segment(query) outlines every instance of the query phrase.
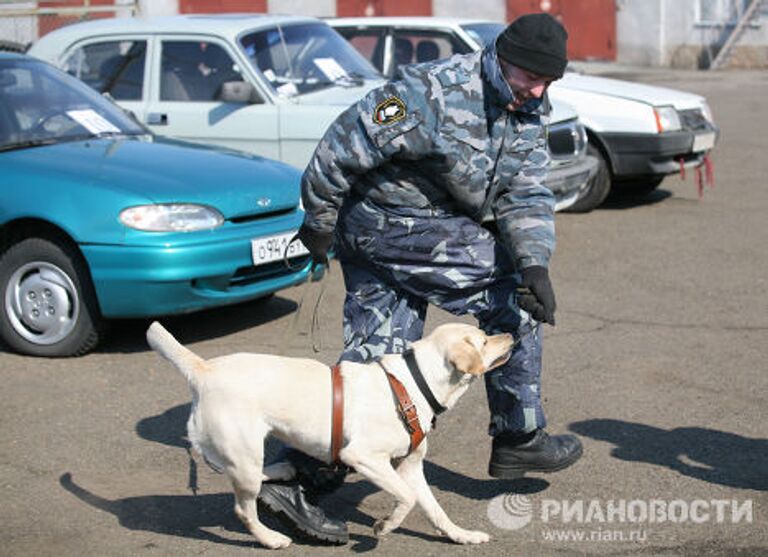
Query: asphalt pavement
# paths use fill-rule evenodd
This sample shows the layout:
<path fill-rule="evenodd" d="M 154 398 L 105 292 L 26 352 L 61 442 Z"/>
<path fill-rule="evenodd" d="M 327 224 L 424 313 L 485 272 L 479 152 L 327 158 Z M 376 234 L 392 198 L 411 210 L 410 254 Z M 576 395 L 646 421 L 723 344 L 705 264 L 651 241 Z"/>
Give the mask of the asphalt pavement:
<path fill-rule="evenodd" d="M 558 245 L 551 269 L 558 302 L 557 327 L 545 329 L 543 393 L 550 431 L 578 433 L 586 447 L 582 461 L 560 473 L 508 481 L 491 480 L 486 472 L 490 446 L 484 388 L 478 381 L 431 435 L 426 474 L 438 500 L 457 524 L 490 533 L 493 541 L 482 546 L 456 546 L 437 536 L 419 510 L 414 510 L 401 528 L 379 541 L 372 534 L 373 521 L 391 510 L 392 499 L 355 474 L 324 504 L 349 521 L 352 542 L 344 547 L 324 547 L 297 541 L 283 555 L 341 555 L 370 552 L 377 555 L 764 555 L 768 554 L 768 294 L 768 164 L 767 72 L 738 71 L 717 73 L 636 70 L 602 65 L 594 71 L 705 94 L 723 133 L 713 155 L 716 183 L 700 199 L 692 178 L 668 177 L 656 192 L 644 197 L 616 196 L 591 214 L 557 216 Z M 145 346 L 146 320 L 116 322 L 109 339 L 94 353 L 78 359 L 34 359 L 0 350 L 1 383 L 0 432 L 0 555 L 248 555 L 267 552 L 252 540 L 232 512 L 233 498 L 225 478 L 210 471 L 198 456 L 190 460 L 184 431 L 191 398 L 183 378 Z M 266 300 L 162 321 L 181 340 L 205 358 L 244 350 L 315 358 L 331 364 L 341 350 L 341 271 L 335 263 L 325 281 L 319 327 L 312 331 L 311 313 L 323 283 L 292 288 Z M 431 309 L 427 329 L 456 318 Z"/>

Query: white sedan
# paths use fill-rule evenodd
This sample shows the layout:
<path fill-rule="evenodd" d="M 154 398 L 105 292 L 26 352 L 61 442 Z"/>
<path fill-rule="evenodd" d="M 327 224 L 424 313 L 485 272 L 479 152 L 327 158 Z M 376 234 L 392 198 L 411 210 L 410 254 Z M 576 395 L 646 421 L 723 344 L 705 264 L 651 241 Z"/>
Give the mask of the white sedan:
<path fill-rule="evenodd" d="M 600 159 L 600 170 L 571 211 L 588 211 L 601 204 L 612 187 L 647 193 L 658 186 L 666 175 L 681 171 L 681 167 L 699 167 L 716 142 L 718 131 L 704 97 L 676 90 L 568 72 L 548 90 L 552 101 L 567 103 L 576 109 L 580 119 L 587 129 L 590 153 Z M 423 62 L 478 50 L 495 39 L 506 26 L 501 23 L 477 20 L 430 17 L 377 17 L 373 18 L 345 18 L 329 19 L 328 23 L 344 36 L 386 76 L 392 77 L 398 65 Z"/>

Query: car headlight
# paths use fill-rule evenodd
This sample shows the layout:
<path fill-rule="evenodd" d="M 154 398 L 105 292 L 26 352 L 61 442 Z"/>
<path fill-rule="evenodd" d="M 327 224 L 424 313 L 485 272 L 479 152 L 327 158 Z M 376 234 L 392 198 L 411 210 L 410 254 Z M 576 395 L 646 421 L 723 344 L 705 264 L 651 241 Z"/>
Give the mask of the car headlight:
<path fill-rule="evenodd" d="M 548 127 L 547 141 L 549 152 L 553 159 L 558 160 L 572 160 L 581 156 L 586 149 L 587 143 L 587 138 L 586 131 L 582 123 L 576 118 L 570 120 L 553 124 Z"/>
<path fill-rule="evenodd" d="M 579 156 L 586 151 L 587 147 L 588 139 L 586 129 L 584 125 L 579 121 L 575 127 L 575 135 L 576 151 Z"/>
<path fill-rule="evenodd" d="M 179 203 L 181 204 L 155 204 L 130 207 L 122 211 L 119 216 L 120 222 L 126 226 L 139 230 L 151 232 L 184 232 L 204 230 L 216 228 L 223 224 L 224 219 L 220 212 L 211 207 L 201 205 Z"/>
<path fill-rule="evenodd" d="M 673 106 L 662 106 L 654 108 L 654 112 L 656 121 L 657 129 L 659 133 L 671 131 L 676 131 L 682 129 L 678 113 Z"/>

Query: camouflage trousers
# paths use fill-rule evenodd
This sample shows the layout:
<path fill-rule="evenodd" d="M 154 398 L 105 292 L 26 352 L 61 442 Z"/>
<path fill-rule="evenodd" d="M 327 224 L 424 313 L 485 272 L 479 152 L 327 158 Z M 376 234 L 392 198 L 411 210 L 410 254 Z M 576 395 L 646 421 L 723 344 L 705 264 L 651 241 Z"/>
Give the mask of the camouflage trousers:
<path fill-rule="evenodd" d="M 489 434 L 494 435 L 504 432 L 528 432 L 546 425 L 541 403 L 540 385 L 541 363 L 541 336 L 528 315 L 516 305 L 515 289 L 520 279 L 507 252 L 496 240 L 493 234 L 468 217 L 436 209 L 382 208 L 369 201 L 348 201 L 340 212 L 336 249 L 343 271 L 346 289 L 344 308 L 344 349 L 340 360 L 364 362 L 384 354 L 403 352 L 410 343 L 421 338 L 428 305 L 433 304 L 456 315 L 470 314 L 477 318 L 479 326 L 487 333 L 508 332 L 521 339 L 507 363 L 485 375 L 486 389 L 490 415 Z"/>

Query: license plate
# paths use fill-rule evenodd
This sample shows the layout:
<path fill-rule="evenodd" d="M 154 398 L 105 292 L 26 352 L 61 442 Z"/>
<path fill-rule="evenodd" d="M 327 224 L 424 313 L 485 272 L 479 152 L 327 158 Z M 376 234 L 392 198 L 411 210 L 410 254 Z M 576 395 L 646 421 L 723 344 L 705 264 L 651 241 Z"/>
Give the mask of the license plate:
<path fill-rule="evenodd" d="M 290 244 L 291 240 L 295 235 L 295 231 L 277 235 L 258 238 L 251 240 L 251 246 L 253 265 L 257 266 L 273 262 L 282 260 L 287 249 L 287 256 L 289 259 L 309 254 L 309 252 L 303 244 L 298 240 Z"/>
<path fill-rule="evenodd" d="M 705 151 L 710 149 L 714 146 L 715 140 L 715 133 L 706 133 L 704 134 L 696 135 L 694 139 L 692 151 L 697 152 Z"/>

